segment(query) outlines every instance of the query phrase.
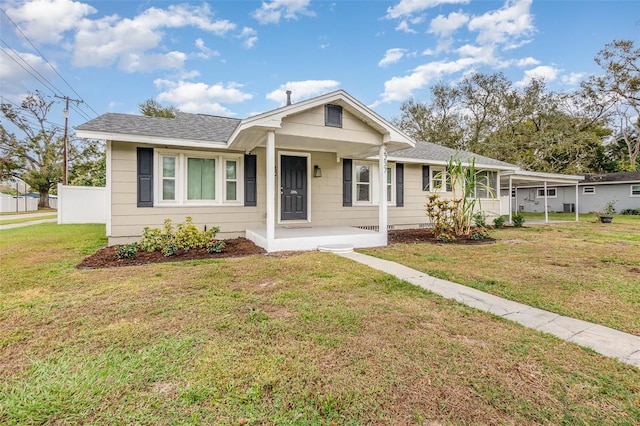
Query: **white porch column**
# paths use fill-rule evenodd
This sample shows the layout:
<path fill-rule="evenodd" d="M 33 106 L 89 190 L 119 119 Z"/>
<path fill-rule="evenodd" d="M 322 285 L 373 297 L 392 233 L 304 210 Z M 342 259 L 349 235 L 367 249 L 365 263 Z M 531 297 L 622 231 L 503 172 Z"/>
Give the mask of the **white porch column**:
<path fill-rule="evenodd" d="M 579 188 L 578 183 L 576 183 L 575 190 L 575 221 L 578 222 L 579 220 Z"/>
<path fill-rule="evenodd" d="M 509 209 L 509 224 L 512 224 L 512 219 L 513 213 L 512 204 L 513 202 L 512 197 L 513 199 L 512 193 L 513 189 L 512 176 L 509 176 L 509 191 L 508 195 L 509 203 L 508 201 Z M 517 203 L 517 198 L 516 201 Z"/>
<path fill-rule="evenodd" d="M 545 219 L 545 223 L 548 223 L 548 205 L 547 182 L 545 179 L 544 184 L 544 199 Z"/>
<path fill-rule="evenodd" d="M 387 202 L 387 153 L 386 144 L 381 144 L 379 152 L 379 183 L 380 187 L 379 192 L 379 232 L 384 235 L 385 245 L 387 244 Z"/>
<path fill-rule="evenodd" d="M 274 246 L 275 240 L 275 222 L 276 218 L 275 205 L 275 177 L 276 173 L 275 162 L 275 131 L 269 130 L 267 134 L 266 153 L 266 225 L 267 251 L 270 252 Z"/>

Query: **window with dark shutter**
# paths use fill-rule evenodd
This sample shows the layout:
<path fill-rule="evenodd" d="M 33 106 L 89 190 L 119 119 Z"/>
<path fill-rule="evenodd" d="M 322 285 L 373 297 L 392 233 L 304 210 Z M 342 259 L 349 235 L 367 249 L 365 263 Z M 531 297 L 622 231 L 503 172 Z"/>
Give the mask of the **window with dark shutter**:
<path fill-rule="evenodd" d="M 396 207 L 403 207 L 404 203 L 404 165 L 399 163 L 395 166 L 396 172 Z"/>
<path fill-rule="evenodd" d="M 257 159 L 256 155 L 245 155 L 244 160 L 244 176 L 245 186 L 244 190 L 245 198 L 245 206 L 257 206 Z"/>
<path fill-rule="evenodd" d="M 425 191 L 429 191 L 430 189 L 430 167 L 423 164 L 422 169 L 422 190 Z"/>
<path fill-rule="evenodd" d="M 353 171 L 352 169 L 353 163 L 351 159 L 343 159 L 343 206 L 352 206 L 352 179 L 353 179 L 352 175 Z"/>
<path fill-rule="evenodd" d="M 153 148 L 143 148 L 137 147 L 137 207 L 153 207 Z"/>
<path fill-rule="evenodd" d="M 338 105 L 328 104 L 325 107 L 325 126 L 336 127 L 342 128 L 342 107 Z"/>

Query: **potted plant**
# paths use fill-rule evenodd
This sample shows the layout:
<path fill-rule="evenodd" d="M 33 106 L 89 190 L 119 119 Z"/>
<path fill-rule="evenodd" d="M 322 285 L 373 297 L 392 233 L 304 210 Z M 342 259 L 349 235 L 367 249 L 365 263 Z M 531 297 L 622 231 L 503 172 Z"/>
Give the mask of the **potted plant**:
<path fill-rule="evenodd" d="M 616 212 L 615 207 L 616 200 L 611 200 L 605 204 L 603 208 L 596 212 L 596 215 L 599 219 L 601 223 L 611 223 L 613 219 L 613 216 Z"/>

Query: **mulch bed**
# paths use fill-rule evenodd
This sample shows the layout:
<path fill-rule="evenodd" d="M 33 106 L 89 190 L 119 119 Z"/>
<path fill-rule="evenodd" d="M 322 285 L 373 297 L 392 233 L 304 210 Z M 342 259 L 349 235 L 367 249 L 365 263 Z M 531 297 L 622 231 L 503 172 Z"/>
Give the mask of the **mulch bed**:
<path fill-rule="evenodd" d="M 222 253 L 209 253 L 204 249 L 181 251 L 172 256 L 166 257 L 160 252 L 151 252 L 139 251 L 135 258 L 127 259 L 117 259 L 117 246 L 105 247 L 99 249 L 93 254 L 85 258 L 76 268 L 83 269 L 89 269 L 141 265 L 152 263 L 173 262 L 192 260 L 226 258 L 265 254 L 267 252 L 246 238 L 225 239 L 226 246 Z M 444 243 L 435 239 L 430 229 L 410 229 L 406 230 L 398 230 L 388 231 L 388 244 L 412 244 L 421 243 L 444 244 L 485 244 L 495 242 L 493 238 L 481 240 L 459 239 L 452 243 Z"/>

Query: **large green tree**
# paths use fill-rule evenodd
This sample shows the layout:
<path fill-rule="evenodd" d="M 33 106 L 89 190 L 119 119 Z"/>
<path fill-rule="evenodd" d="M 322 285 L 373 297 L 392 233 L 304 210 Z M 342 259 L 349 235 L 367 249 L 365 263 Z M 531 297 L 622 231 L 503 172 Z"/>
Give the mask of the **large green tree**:
<path fill-rule="evenodd" d="M 583 84 L 583 90 L 596 96 L 600 105 L 604 108 L 610 108 L 610 123 L 614 130 L 614 134 L 611 142 L 615 147 L 621 145 L 626 147 L 626 155 L 618 159 L 618 169 L 623 170 L 638 170 L 640 166 L 640 139 L 638 135 L 640 131 L 640 48 L 636 46 L 633 40 L 615 40 L 607 44 L 596 56 L 594 60 L 604 71 L 603 75 L 593 76 Z"/>
<path fill-rule="evenodd" d="M 55 101 L 47 101 L 38 90 L 27 95 L 18 108 L 9 103 L 1 103 L 0 109 L 5 119 L 21 132 L 24 137 L 20 138 L 6 130 L 4 124 L 0 124 L 2 128 L 0 144 L 0 149 L 5 152 L 8 159 L 21 166 L 20 177 L 30 186 L 38 191 L 40 195 L 39 207 L 48 207 L 50 190 L 61 180 L 62 174 L 63 144 L 62 128 L 49 124 L 47 117 Z"/>
<path fill-rule="evenodd" d="M 401 105 L 402 116 L 393 123 L 417 140 L 439 143 L 458 150 L 467 150 L 518 165 L 522 168 L 550 172 L 584 173 L 604 170 L 601 161 L 604 156 L 602 141 L 611 132 L 603 126 L 606 109 L 598 108 L 581 94 L 561 95 L 549 91 L 543 80 L 533 79 L 523 87 L 516 86 L 500 73 L 488 75 L 476 74 L 465 78 L 454 86 L 441 83 L 432 87 L 430 102 L 420 102 L 410 98 Z"/>
<path fill-rule="evenodd" d="M 139 104 L 138 105 L 140 113 L 146 116 L 170 118 L 174 118 L 179 109 L 174 106 L 168 106 L 166 107 L 161 104 L 153 99 L 147 99 L 147 100 Z"/>

